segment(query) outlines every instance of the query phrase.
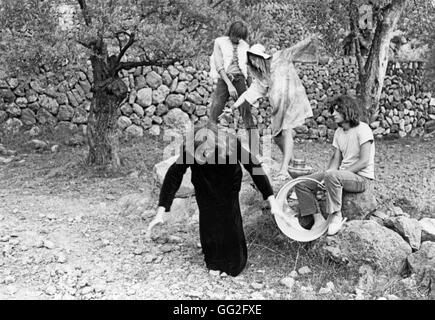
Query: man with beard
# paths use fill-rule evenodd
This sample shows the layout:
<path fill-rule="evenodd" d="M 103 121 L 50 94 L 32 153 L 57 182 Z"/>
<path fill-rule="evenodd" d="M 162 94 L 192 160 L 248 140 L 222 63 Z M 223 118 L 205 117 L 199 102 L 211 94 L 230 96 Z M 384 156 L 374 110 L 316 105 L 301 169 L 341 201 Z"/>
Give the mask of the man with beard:
<path fill-rule="evenodd" d="M 326 195 L 327 213 L 333 215 L 328 228 L 328 235 L 334 235 L 339 231 L 346 219 L 343 219 L 341 210 L 342 202 L 342 194 L 343 190 L 347 192 L 364 192 L 367 182 L 374 179 L 374 164 L 375 148 L 373 134 L 369 125 L 359 120 L 359 108 L 357 100 L 348 96 L 340 96 L 333 101 L 330 110 L 338 127 L 335 132 L 333 140 L 333 154 L 326 171 L 305 176 L 319 181 L 323 180 L 326 190 Z M 301 218 L 313 215 L 314 220 L 314 224 L 311 229 L 315 228 L 324 222 L 324 218 L 317 208 L 315 194 L 319 188 L 317 183 L 309 181 L 298 184 L 295 189 L 299 203 Z"/>

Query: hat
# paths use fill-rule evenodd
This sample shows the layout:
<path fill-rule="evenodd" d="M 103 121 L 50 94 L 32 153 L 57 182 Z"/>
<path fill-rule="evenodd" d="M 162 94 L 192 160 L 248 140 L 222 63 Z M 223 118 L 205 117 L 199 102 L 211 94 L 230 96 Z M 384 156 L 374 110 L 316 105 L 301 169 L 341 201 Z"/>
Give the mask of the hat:
<path fill-rule="evenodd" d="M 264 59 L 268 59 L 272 57 L 271 55 L 265 53 L 265 47 L 261 44 L 258 43 L 251 46 L 251 48 L 246 52 L 263 57 Z"/>
<path fill-rule="evenodd" d="M 307 175 L 311 173 L 314 169 L 311 167 L 306 165 L 306 161 L 303 159 L 295 159 L 291 162 L 293 164 L 288 166 L 288 171 L 290 175 L 294 178 L 296 178 L 303 175 Z"/>

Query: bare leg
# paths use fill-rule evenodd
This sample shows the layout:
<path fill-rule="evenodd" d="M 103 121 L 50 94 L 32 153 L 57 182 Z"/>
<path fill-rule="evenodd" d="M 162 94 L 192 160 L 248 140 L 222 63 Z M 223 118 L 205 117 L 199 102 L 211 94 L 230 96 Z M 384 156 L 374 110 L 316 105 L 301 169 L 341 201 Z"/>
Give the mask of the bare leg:
<path fill-rule="evenodd" d="M 255 128 L 253 129 L 248 129 L 247 132 L 248 134 L 249 148 L 252 155 L 258 158 L 260 155 L 260 141 L 259 130 Z"/>
<path fill-rule="evenodd" d="M 276 137 L 275 141 L 283 154 L 283 157 L 280 168 L 279 173 L 282 174 L 288 175 L 288 166 L 290 162 L 293 158 L 293 150 L 294 144 L 293 140 L 292 131 L 291 129 L 284 129 L 286 130 L 282 130 L 282 132 L 279 137 Z"/>

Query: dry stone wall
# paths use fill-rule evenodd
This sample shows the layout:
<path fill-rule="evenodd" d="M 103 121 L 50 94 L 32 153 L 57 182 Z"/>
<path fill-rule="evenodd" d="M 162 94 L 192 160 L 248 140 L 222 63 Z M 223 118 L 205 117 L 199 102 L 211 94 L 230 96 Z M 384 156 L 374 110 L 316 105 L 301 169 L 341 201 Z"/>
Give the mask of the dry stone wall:
<path fill-rule="evenodd" d="M 197 70 L 192 67 L 175 64 L 167 68 L 155 67 L 144 67 L 122 72 L 122 76 L 130 91 L 129 96 L 119 110 L 118 126 L 129 136 L 142 136 L 146 131 L 154 135 L 159 135 L 163 127 L 189 120 L 195 122 L 207 122 L 213 89 L 213 83 L 206 70 Z M 12 134 L 24 131 L 33 136 L 38 135 L 42 128 L 47 126 L 53 129 L 55 134 L 84 134 L 92 97 L 92 73 L 89 64 L 86 68 L 71 70 L 62 75 L 50 72 L 24 79 L 18 78 L 9 78 L 0 80 L 0 126 L 3 132 Z M 376 137 L 395 136 L 419 136 L 435 130 L 435 100 L 422 81 L 423 64 L 419 62 L 396 63 L 390 62 L 388 68 L 380 104 L 380 113 L 378 119 L 370 124 Z M 336 125 L 332 119 L 326 104 L 328 98 L 341 93 L 354 94 L 357 84 L 357 67 L 354 59 L 343 58 L 327 64 L 298 64 L 297 68 L 306 90 L 313 109 L 314 117 L 307 120 L 304 125 L 295 129 L 296 138 L 303 139 L 325 140 L 332 137 Z M 270 124 L 271 108 L 266 98 L 253 112 L 260 129 L 267 129 Z M 228 125 L 236 130 L 242 127 L 242 121 L 237 111 Z"/>

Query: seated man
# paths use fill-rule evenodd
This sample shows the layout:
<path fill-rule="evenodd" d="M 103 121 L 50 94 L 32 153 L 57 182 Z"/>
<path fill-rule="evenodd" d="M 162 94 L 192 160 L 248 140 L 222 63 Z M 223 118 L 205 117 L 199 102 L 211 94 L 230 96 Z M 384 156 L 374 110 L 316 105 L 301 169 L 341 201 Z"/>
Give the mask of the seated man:
<path fill-rule="evenodd" d="M 326 188 L 326 207 L 327 213 L 332 215 L 332 219 L 328 228 L 328 235 L 334 235 L 339 231 L 344 221 L 341 213 L 342 199 L 342 191 L 353 192 L 361 192 L 365 191 L 366 181 L 374 179 L 374 162 L 375 150 L 373 134 L 371 129 L 368 124 L 359 121 L 358 105 L 356 100 L 348 96 L 340 96 L 334 100 L 331 106 L 331 112 L 338 127 L 335 132 L 333 140 L 334 153 L 325 172 L 317 173 L 307 176 L 318 181 L 324 180 L 324 184 Z M 312 228 L 315 228 L 324 222 L 323 216 L 317 209 L 315 194 L 318 189 L 318 185 L 314 182 L 306 182 L 296 185 L 295 190 L 298 198 L 301 217 L 313 215 L 314 219 L 314 224 Z"/>

